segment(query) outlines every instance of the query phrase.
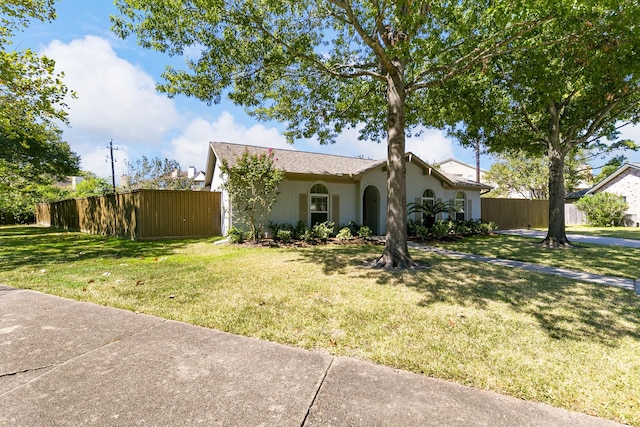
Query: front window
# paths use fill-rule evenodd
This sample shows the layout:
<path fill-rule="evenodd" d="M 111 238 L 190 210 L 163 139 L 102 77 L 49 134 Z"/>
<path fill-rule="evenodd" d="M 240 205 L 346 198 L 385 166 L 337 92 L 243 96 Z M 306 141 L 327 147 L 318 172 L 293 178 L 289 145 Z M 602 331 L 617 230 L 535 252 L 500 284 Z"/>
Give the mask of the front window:
<path fill-rule="evenodd" d="M 315 184 L 310 191 L 310 202 L 311 224 L 312 226 L 316 224 L 328 221 L 329 217 L 329 193 L 327 188 L 321 184 Z"/>
<path fill-rule="evenodd" d="M 435 192 L 430 189 L 426 189 L 423 193 L 421 201 L 422 206 L 432 208 L 435 203 Z M 423 214 L 422 218 L 424 222 L 432 221 L 432 219 L 428 219 L 429 217 L 433 218 L 436 216 L 432 216 L 423 210 Z"/>
<path fill-rule="evenodd" d="M 460 191 L 461 192 L 456 192 L 454 205 L 456 213 L 456 220 L 465 220 L 465 215 L 466 197 L 465 193 Z"/>

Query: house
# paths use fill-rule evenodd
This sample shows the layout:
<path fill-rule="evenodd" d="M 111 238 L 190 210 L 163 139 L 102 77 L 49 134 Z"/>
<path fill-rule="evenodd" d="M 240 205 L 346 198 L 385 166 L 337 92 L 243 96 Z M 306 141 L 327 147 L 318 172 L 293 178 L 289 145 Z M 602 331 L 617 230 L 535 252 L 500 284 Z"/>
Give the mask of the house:
<path fill-rule="evenodd" d="M 269 222 L 295 224 L 301 221 L 309 226 L 326 221 L 333 221 L 337 228 L 352 222 L 370 227 L 373 233 L 381 235 L 386 233 L 387 200 L 387 160 L 375 160 L 281 149 L 275 149 L 220 142 L 210 142 L 205 177 L 205 190 L 222 191 L 221 162 L 226 159 L 231 166 L 246 151 L 252 154 L 273 153 L 275 166 L 285 171 L 285 178 L 279 187 L 279 193 L 269 218 Z M 480 205 L 480 192 L 491 187 L 437 170 L 411 153 L 407 153 L 407 202 L 447 200 L 453 201 L 459 209 L 454 215 L 459 219 L 477 219 L 481 218 Z M 224 234 L 233 224 L 233 208 L 223 191 L 222 229 Z"/>
<path fill-rule="evenodd" d="M 626 163 L 619 168 L 613 173 L 583 193 L 585 195 L 595 194 L 601 192 L 608 192 L 621 195 L 629 206 L 627 213 L 630 224 L 637 226 L 640 222 L 640 163 Z"/>
<path fill-rule="evenodd" d="M 197 191 L 195 190 L 200 190 L 204 188 L 205 174 L 203 171 L 198 170 L 193 166 L 189 166 L 187 173 L 187 177 L 192 180 L 192 190 Z"/>
<path fill-rule="evenodd" d="M 478 171 L 476 167 L 453 158 L 449 158 L 433 165 L 441 171 L 451 175 L 455 175 L 463 178 L 469 181 L 477 181 L 477 177 Z M 483 183 L 486 182 L 484 175 L 488 172 L 483 169 L 479 169 L 479 173 L 480 177 L 479 182 Z"/>

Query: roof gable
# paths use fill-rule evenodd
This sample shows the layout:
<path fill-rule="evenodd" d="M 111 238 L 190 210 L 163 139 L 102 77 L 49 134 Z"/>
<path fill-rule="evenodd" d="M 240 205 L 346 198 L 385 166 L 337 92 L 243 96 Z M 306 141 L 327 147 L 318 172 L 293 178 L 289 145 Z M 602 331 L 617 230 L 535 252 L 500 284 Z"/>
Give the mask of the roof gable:
<path fill-rule="evenodd" d="M 631 169 L 640 170 L 640 163 L 626 163 L 620 167 L 614 172 L 592 187 L 585 194 L 593 194 L 621 175 L 627 171 Z"/>

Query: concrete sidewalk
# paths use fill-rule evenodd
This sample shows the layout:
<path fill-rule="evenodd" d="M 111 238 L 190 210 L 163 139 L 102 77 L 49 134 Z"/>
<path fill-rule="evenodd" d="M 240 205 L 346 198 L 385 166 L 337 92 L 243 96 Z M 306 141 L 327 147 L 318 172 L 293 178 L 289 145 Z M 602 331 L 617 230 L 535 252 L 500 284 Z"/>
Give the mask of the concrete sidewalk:
<path fill-rule="evenodd" d="M 334 426 L 612 426 L 620 424 L 588 416 L 351 359 L 307 351 L 140 314 L 8 287 L 0 286 L 0 425 L 35 426 L 90 425 L 111 426 L 151 425 Z"/>

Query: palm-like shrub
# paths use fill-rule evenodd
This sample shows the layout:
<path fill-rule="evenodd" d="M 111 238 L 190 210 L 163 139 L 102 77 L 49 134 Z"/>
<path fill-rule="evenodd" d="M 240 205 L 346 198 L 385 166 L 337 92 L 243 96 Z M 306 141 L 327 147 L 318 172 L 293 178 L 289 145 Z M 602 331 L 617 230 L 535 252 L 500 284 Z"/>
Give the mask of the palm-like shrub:
<path fill-rule="evenodd" d="M 443 201 L 426 201 L 422 203 L 409 203 L 407 211 L 408 215 L 413 215 L 419 212 L 424 221 L 424 225 L 427 229 L 431 229 L 434 225 L 437 214 L 455 211 L 454 204 L 450 201 L 443 202 Z"/>

